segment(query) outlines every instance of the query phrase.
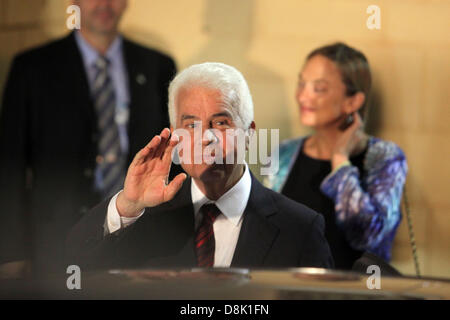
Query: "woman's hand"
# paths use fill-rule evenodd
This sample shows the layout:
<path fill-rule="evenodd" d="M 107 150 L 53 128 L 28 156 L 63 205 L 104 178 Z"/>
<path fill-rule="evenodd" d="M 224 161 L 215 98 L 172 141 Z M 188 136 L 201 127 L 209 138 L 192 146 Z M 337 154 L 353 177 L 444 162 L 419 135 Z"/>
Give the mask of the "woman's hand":
<path fill-rule="evenodd" d="M 354 120 L 352 124 L 344 131 L 336 141 L 332 153 L 332 170 L 336 169 L 342 164 L 348 161 L 351 154 L 356 153 L 364 148 L 367 138 L 366 134 L 362 131 L 363 125 L 362 119 L 356 111 L 353 116 L 354 116 Z"/>
<path fill-rule="evenodd" d="M 172 160 L 171 157 L 172 151 L 179 141 L 175 134 L 169 141 L 170 130 L 165 128 L 159 136 L 155 136 L 146 146 L 137 153 L 128 170 L 124 185 L 123 191 L 118 195 L 116 206 L 120 215 L 126 217 L 136 217 L 144 208 L 157 206 L 172 199 L 179 190 L 187 176 L 183 173 L 179 174 L 167 185 Z"/>

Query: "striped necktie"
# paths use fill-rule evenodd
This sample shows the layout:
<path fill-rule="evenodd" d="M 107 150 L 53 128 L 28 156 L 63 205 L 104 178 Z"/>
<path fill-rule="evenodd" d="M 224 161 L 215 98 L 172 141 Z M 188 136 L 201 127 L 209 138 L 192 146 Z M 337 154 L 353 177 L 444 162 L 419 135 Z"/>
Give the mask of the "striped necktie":
<path fill-rule="evenodd" d="M 99 178 L 96 187 L 105 198 L 120 190 L 123 184 L 125 165 L 125 158 L 121 151 L 119 132 L 115 119 L 116 103 L 115 93 L 113 83 L 109 75 L 108 70 L 109 61 L 104 57 L 100 56 L 95 63 L 96 73 L 93 89 L 94 102 L 98 120 L 99 136 L 98 146 L 97 167 Z"/>
<path fill-rule="evenodd" d="M 214 265 L 215 245 L 215 240 L 214 233 L 213 224 L 216 219 L 221 213 L 215 204 L 207 204 L 201 207 L 201 211 L 203 215 L 201 223 L 196 233 L 195 240 L 195 244 L 197 259 L 197 267 L 211 267 Z"/>

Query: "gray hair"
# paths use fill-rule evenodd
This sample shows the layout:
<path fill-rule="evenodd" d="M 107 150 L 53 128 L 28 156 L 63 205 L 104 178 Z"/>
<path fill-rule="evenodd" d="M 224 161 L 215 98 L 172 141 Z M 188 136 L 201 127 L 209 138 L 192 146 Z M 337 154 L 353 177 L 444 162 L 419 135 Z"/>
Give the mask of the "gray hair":
<path fill-rule="evenodd" d="M 221 63 L 207 62 L 205 63 L 193 65 L 180 72 L 171 82 L 169 88 L 169 100 L 168 105 L 170 121 L 171 125 L 176 129 L 176 102 L 179 90 L 183 88 L 196 87 L 202 87 L 220 90 L 222 97 L 222 102 L 226 108 L 230 111 L 237 126 L 245 130 L 249 128 L 254 116 L 253 109 L 253 101 L 247 84 L 243 76 L 238 70 L 231 66 Z"/>

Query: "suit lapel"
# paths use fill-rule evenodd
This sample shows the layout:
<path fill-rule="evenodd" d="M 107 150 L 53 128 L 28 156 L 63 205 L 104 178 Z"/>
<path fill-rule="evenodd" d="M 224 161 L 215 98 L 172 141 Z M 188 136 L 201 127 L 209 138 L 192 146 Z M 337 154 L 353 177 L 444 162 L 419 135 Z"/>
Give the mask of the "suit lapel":
<path fill-rule="evenodd" d="M 276 208 L 271 197 L 267 194 L 267 190 L 252 176 L 252 185 L 249 200 L 245 210 L 241 229 L 237 244 L 231 265 L 231 267 L 241 267 L 262 266 L 266 256 L 279 232 L 278 227 L 271 223 L 268 219 L 269 215 L 276 214 Z"/>
<path fill-rule="evenodd" d="M 148 60 L 143 60 L 131 42 L 124 38 L 123 41 L 123 52 L 124 60 L 127 70 L 128 80 L 129 96 L 130 100 L 129 105 L 129 118 L 127 131 L 130 143 L 129 161 L 131 161 L 135 153 L 147 143 L 146 139 L 150 139 L 153 137 L 145 137 L 144 141 L 139 141 L 139 138 L 143 136 L 139 131 L 141 118 L 144 117 L 150 121 L 151 117 L 146 112 L 151 112 L 152 108 L 148 105 L 152 102 L 148 99 L 148 91 L 151 90 L 148 83 L 150 79 L 149 75 L 145 72 Z"/>
<path fill-rule="evenodd" d="M 66 61 L 70 61 L 70 63 L 64 65 L 64 73 L 70 75 L 71 83 L 69 87 L 79 102 L 79 107 L 84 109 L 83 113 L 87 117 L 93 131 L 94 132 L 98 132 L 97 123 L 97 118 L 90 92 L 88 79 L 81 54 L 76 42 L 74 33 L 72 31 L 64 40 L 66 43 L 66 56 L 65 54 Z"/>
<path fill-rule="evenodd" d="M 147 78 L 139 71 L 143 64 L 139 56 L 134 49 L 131 43 L 127 39 L 123 39 L 123 55 L 128 75 L 128 84 L 130 100 L 130 106 L 133 106 L 136 102 L 141 100 L 136 98 L 140 91 L 140 86 L 144 85 L 143 81 Z M 138 83 L 138 76 L 140 76 L 141 81 L 142 82 Z"/>

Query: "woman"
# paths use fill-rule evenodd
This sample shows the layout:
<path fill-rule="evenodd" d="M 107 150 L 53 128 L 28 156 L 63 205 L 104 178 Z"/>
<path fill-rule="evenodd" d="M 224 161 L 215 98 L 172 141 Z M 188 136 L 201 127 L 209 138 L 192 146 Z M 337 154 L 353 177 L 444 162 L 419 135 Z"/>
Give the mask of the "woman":
<path fill-rule="evenodd" d="M 316 49 L 309 54 L 299 76 L 296 98 L 300 108 L 301 123 L 314 129 L 313 135 L 283 142 L 280 147 L 280 168 L 277 174 L 266 178 L 265 185 L 323 214 L 326 222 L 326 237 L 329 243 L 337 269 L 351 269 L 354 262 L 366 251 L 373 253 L 387 261 L 391 258 L 391 245 L 401 219 L 400 206 L 401 196 L 406 177 L 407 165 L 405 156 L 401 149 L 393 143 L 369 136 L 363 130 L 363 120 L 366 113 L 367 99 L 370 91 L 371 77 L 368 62 L 362 53 L 342 43 L 337 43 Z"/>

